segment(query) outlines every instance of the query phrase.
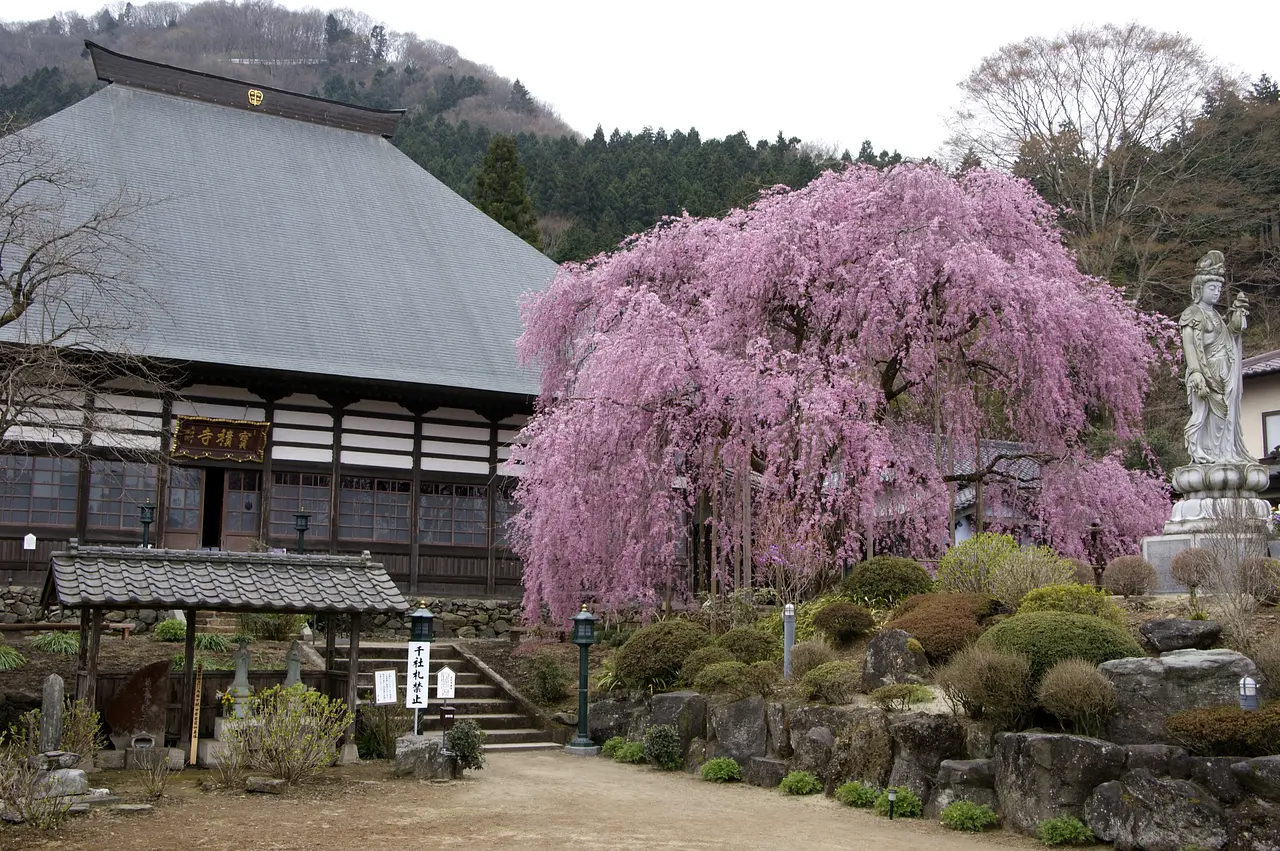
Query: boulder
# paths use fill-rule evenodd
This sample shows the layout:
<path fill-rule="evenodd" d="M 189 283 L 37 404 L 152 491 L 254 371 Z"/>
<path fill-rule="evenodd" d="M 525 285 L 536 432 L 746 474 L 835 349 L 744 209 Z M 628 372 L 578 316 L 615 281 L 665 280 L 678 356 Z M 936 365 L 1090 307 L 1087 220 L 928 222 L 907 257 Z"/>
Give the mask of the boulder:
<path fill-rule="evenodd" d="M 1134 771 L 1143 768 L 1158 777 L 1171 777 L 1175 779 L 1190 779 L 1190 767 L 1188 754 L 1183 748 L 1170 745 L 1150 744 L 1152 745 L 1126 745 L 1124 749 L 1126 753 L 1126 771 Z"/>
<path fill-rule="evenodd" d="M 765 756 L 767 737 L 763 697 L 756 695 L 741 700 L 715 705 L 710 710 L 710 739 L 712 756 L 727 756 L 735 759 L 742 766 L 747 766 L 752 758 Z"/>
<path fill-rule="evenodd" d="M 286 780 L 262 776 L 248 776 L 245 781 L 246 791 L 250 792 L 272 794 L 281 794 L 287 787 Z"/>
<path fill-rule="evenodd" d="M 842 733 L 838 734 L 836 744 L 832 752 L 831 774 L 843 780 L 856 780 L 882 787 L 887 784 L 894 761 L 894 744 L 890 733 L 887 713 L 877 708 L 857 708 L 849 711 L 849 722 Z"/>
<path fill-rule="evenodd" d="M 43 753 L 31 758 L 33 763 L 38 763 L 37 767 L 42 770 L 74 768 L 80 763 L 81 759 L 80 755 L 68 751 L 54 750 Z"/>
<path fill-rule="evenodd" d="M 1081 817 L 1084 804 L 1098 785 L 1118 779 L 1124 770 L 1126 755 L 1124 749 L 1113 743 L 1080 736 L 1039 733 L 1006 733 L 998 736 L 993 764 L 996 792 L 1006 824 L 1033 835 L 1042 820 L 1059 817 Z"/>
<path fill-rule="evenodd" d="M 805 732 L 798 742 L 793 741 L 794 754 L 792 764 L 794 770 L 807 771 L 829 783 L 828 777 L 832 754 L 836 738 L 826 726 L 815 726 Z"/>
<path fill-rule="evenodd" d="M 914 712 L 889 717 L 889 733 L 893 741 L 894 757 L 889 783 L 893 786 L 907 786 L 923 800 L 928 802 L 941 762 L 948 759 L 960 759 L 964 756 L 965 734 L 963 726 L 952 716 Z"/>
<path fill-rule="evenodd" d="M 1183 780 L 1159 779 L 1145 769 L 1137 769 L 1121 780 L 1102 783 L 1085 804 L 1085 822 L 1099 839 L 1113 843 L 1116 851 L 1177 851 L 1189 847 L 1218 851 L 1226 845 L 1228 837 L 1225 812 L 1221 805 L 1193 783 Z"/>
<path fill-rule="evenodd" d="M 444 754 L 442 742 L 438 736 L 406 735 L 397 738 L 396 743 L 394 776 L 411 776 L 421 780 L 442 780 L 461 779 L 462 771 L 455 756 Z"/>
<path fill-rule="evenodd" d="M 939 765 L 931 794 L 925 805 L 924 817 L 931 820 L 937 819 L 945 807 L 956 801 L 964 801 L 980 805 L 984 804 L 998 810 L 998 802 L 995 789 L 993 764 L 990 759 L 970 760 L 943 760 Z"/>
<path fill-rule="evenodd" d="M 1245 676 L 1258 677 L 1256 665 L 1242 654 L 1228 650 L 1181 650 L 1163 654 L 1156 658 L 1127 658 L 1105 662 L 1098 669 L 1113 682 L 1117 692 L 1117 711 L 1108 721 L 1107 738 L 1119 744 L 1167 743 L 1163 722 L 1170 716 L 1180 711 L 1235 703 L 1239 680 Z"/>
<path fill-rule="evenodd" d="M 1228 843 L 1225 851 L 1274 851 L 1280 847 L 1280 805 L 1250 798 L 1227 814 Z"/>
<path fill-rule="evenodd" d="M 590 705 L 588 717 L 588 735 L 596 744 L 603 744 L 607 739 L 617 736 L 627 737 L 642 727 L 643 721 L 642 716 L 647 715 L 647 705 L 644 700 L 636 698 L 610 698 L 598 700 Z"/>
<path fill-rule="evenodd" d="M 1208 650 L 1221 636 L 1222 626 L 1213 621 L 1203 620 L 1190 620 L 1171 618 L 1145 622 L 1140 627 L 1140 632 L 1149 645 L 1159 652 L 1166 652 L 1189 649 Z"/>
<path fill-rule="evenodd" d="M 862 677 L 862 686 L 868 691 L 886 685 L 898 683 L 923 683 L 930 669 L 922 648 L 909 633 L 899 629 L 886 629 L 874 636 L 868 644 Z"/>
<path fill-rule="evenodd" d="M 744 779 L 747 784 L 766 788 L 776 788 L 788 772 L 788 765 L 785 760 L 763 757 L 756 757 L 751 760 L 744 773 Z"/>
<path fill-rule="evenodd" d="M 553 714 L 551 718 L 552 722 L 573 728 L 577 726 L 577 714 L 568 712 L 561 711 Z"/>
<path fill-rule="evenodd" d="M 779 701 L 766 702 L 765 711 L 767 733 L 766 756 L 788 758 L 792 755 L 788 715 L 785 705 Z"/>
<path fill-rule="evenodd" d="M 705 697 L 695 691 L 679 691 L 654 695 L 651 703 L 652 713 L 649 719 L 649 725 L 670 725 L 676 727 L 680 736 L 681 753 L 686 752 L 693 738 L 706 738 L 707 701 Z"/>
<path fill-rule="evenodd" d="M 1207 791 L 1220 801 L 1230 806 L 1237 804 L 1244 798 L 1246 793 L 1232 769 L 1232 765 L 1240 761 L 1238 757 L 1200 757 L 1192 756 L 1187 759 L 1189 770 L 1188 779 Z"/>
<path fill-rule="evenodd" d="M 706 740 L 702 738 L 693 738 L 684 753 L 684 771 L 697 774 L 703 763 L 707 761 L 708 748 Z"/>
<path fill-rule="evenodd" d="M 83 770 L 71 768 L 61 768 L 49 771 L 42 780 L 44 797 L 63 797 L 86 794 L 89 789 L 88 778 Z"/>
<path fill-rule="evenodd" d="M 1243 788 L 1263 799 L 1275 803 L 1280 803 L 1280 754 L 1234 762 L 1230 769 Z"/>

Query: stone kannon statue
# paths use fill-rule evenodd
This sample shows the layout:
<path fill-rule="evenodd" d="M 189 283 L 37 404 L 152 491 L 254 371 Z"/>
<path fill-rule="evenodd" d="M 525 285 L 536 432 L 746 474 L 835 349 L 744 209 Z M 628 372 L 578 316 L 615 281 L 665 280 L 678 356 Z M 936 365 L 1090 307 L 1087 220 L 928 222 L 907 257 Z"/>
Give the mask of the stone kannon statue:
<path fill-rule="evenodd" d="M 1191 414 L 1184 431 L 1185 447 L 1194 464 L 1256 464 L 1244 445 L 1240 421 L 1242 390 L 1242 333 L 1247 325 L 1247 297 L 1238 293 L 1223 319 L 1214 307 L 1222 295 L 1225 267 L 1223 253 L 1211 250 L 1198 262 L 1192 284 L 1192 304 L 1184 310 L 1178 321 L 1186 369 L 1185 381 Z"/>

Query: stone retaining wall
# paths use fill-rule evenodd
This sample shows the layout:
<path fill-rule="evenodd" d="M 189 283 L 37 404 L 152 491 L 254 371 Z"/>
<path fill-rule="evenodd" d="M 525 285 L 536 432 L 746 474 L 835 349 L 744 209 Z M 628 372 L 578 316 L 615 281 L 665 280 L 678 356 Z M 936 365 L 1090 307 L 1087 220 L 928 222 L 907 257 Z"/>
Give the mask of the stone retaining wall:
<path fill-rule="evenodd" d="M 40 606 L 41 588 L 34 586 L 0 586 L 0 624 L 44 622 L 53 623 L 78 623 L 79 612 L 56 607 L 46 610 Z M 104 618 L 107 623 L 132 623 L 134 633 L 146 633 L 155 623 L 168 617 L 167 613 L 147 609 L 109 610 Z"/>

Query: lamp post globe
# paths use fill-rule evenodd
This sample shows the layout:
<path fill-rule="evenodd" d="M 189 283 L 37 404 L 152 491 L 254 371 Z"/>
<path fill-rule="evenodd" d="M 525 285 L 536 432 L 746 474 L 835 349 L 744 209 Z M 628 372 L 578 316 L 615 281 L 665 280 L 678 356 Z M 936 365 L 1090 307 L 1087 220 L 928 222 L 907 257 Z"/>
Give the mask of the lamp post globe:
<path fill-rule="evenodd" d="M 1239 682 L 1239 703 L 1242 710 L 1251 711 L 1258 709 L 1258 685 L 1256 679 L 1245 675 Z"/>
<path fill-rule="evenodd" d="M 573 619 L 571 641 L 580 647 L 579 667 L 578 722 L 577 734 L 566 747 L 566 752 L 577 755 L 594 755 L 599 753 L 599 749 L 589 737 L 588 710 L 588 696 L 589 682 L 588 673 L 589 647 L 596 642 L 595 625 L 597 618 L 589 613 L 585 603 L 579 612 Z"/>
<path fill-rule="evenodd" d="M 155 518 L 155 507 L 149 500 L 144 504 L 139 506 L 140 522 L 143 528 L 143 534 L 142 547 L 145 548 L 149 547 L 149 529 Z"/>

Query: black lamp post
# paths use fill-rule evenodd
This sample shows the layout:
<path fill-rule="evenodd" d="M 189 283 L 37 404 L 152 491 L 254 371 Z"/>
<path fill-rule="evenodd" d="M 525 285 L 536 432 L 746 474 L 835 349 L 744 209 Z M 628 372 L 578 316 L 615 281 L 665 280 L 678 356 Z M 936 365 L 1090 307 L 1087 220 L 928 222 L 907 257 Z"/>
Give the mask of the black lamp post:
<path fill-rule="evenodd" d="M 580 647 L 578 703 L 578 727 L 577 734 L 566 747 L 569 752 L 586 755 L 597 753 L 598 749 L 590 739 L 588 733 L 588 661 L 589 647 L 596 642 L 595 630 L 594 626 L 597 618 L 589 613 L 584 603 L 581 610 L 573 619 L 572 642 Z"/>
<path fill-rule="evenodd" d="M 149 529 L 155 518 L 155 507 L 149 500 L 144 504 L 139 506 L 140 516 L 140 521 L 143 528 L 142 547 L 149 548 Z"/>
<path fill-rule="evenodd" d="M 423 606 L 410 614 L 411 630 L 410 640 L 414 642 L 432 642 L 434 638 L 434 614 Z"/>
<path fill-rule="evenodd" d="M 304 536 L 309 527 L 309 513 L 304 512 L 300 506 L 299 511 L 294 514 L 295 520 L 295 529 L 297 533 L 297 551 L 300 555 L 303 551 Z"/>

